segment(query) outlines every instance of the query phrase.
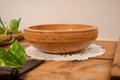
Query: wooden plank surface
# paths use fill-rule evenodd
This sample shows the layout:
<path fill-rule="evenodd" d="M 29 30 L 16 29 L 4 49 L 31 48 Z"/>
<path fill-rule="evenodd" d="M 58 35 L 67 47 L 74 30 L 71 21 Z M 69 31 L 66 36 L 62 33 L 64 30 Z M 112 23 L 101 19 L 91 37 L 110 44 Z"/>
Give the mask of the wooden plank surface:
<path fill-rule="evenodd" d="M 110 74 L 109 76 L 110 71 L 110 67 L 112 62 L 112 60 L 106 60 L 92 59 L 88 59 L 90 60 L 79 61 L 81 62 L 76 61 L 72 62 L 68 61 L 46 61 L 46 63 L 45 63 L 32 71 L 23 76 L 22 75 L 22 79 L 27 80 L 109 80 L 110 78 Z"/>
<path fill-rule="evenodd" d="M 111 75 L 114 76 L 120 76 L 120 39 L 119 39 L 116 50 L 113 62 L 111 70 Z"/>
<path fill-rule="evenodd" d="M 111 75 L 110 76 L 112 62 L 117 42 L 111 41 L 96 41 L 95 43 L 100 45 L 104 47 L 106 49 L 106 53 L 104 55 L 96 57 L 91 59 L 80 61 L 47 61 L 43 64 L 32 71 L 31 71 L 20 78 L 23 80 L 109 80 Z M 29 44 L 23 41 L 24 42 L 21 42 L 22 45 L 26 47 L 30 45 Z"/>
<path fill-rule="evenodd" d="M 113 59 L 116 48 L 117 44 L 117 41 L 103 41 L 97 40 L 99 41 L 95 41 L 94 43 L 99 45 L 103 47 L 106 51 L 104 55 L 98 56 L 93 58 L 107 59 L 111 59 L 112 60 Z"/>

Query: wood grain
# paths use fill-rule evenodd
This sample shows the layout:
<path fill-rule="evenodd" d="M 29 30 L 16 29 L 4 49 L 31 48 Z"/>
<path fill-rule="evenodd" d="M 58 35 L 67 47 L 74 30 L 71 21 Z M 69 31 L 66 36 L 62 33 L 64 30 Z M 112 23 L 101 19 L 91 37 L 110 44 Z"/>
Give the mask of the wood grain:
<path fill-rule="evenodd" d="M 118 41 L 104 41 L 98 40 L 94 42 L 92 42 L 101 46 L 106 50 L 105 54 L 104 54 L 100 56 L 94 57 L 94 58 L 107 59 L 111 59 L 111 61 L 114 57 L 114 54 L 116 50 L 117 42 Z"/>
<path fill-rule="evenodd" d="M 119 39 L 116 50 L 113 63 L 112 65 L 111 74 L 113 76 L 120 76 L 120 39 Z"/>
<path fill-rule="evenodd" d="M 96 39 L 98 35 L 98 28 L 93 26 L 80 24 L 48 24 L 46 25 L 42 25 L 32 26 L 28 27 L 30 28 L 24 29 L 24 36 L 25 40 L 27 40 L 29 42 L 35 47 L 40 50 L 44 52 L 51 53 L 65 54 L 67 53 L 76 52 L 87 48 L 92 41 L 96 40 Z"/>
<path fill-rule="evenodd" d="M 110 78 L 110 74 L 109 76 L 110 71 L 110 67 L 112 62 L 112 60 L 106 60 L 92 59 L 88 59 L 90 60 L 79 61 L 81 62 L 75 61 L 72 62 L 68 61 L 48 61 L 44 64 L 35 69 L 22 77 L 22 79 L 27 80 L 109 80 Z"/>
<path fill-rule="evenodd" d="M 95 43 L 100 45 L 104 47 L 106 49 L 106 53 L 103 55 L 96 57 L 95 57 L 91 59 L 80 61 L 47 61 L 43 64 L 32 71 L 31 71 L 23 76 L 22 75 L 21 80 L 110 80 L 111 74 L 110 75 L 111 70 L 111 66 L 112 64 L 113 58 L 117 43 L 116 41 L 95 41 Z M 21 44 L 25 47 L 29 46 L 31 44 L 27 43 L 25 42 L 27 41 L 22 41 Z"/>

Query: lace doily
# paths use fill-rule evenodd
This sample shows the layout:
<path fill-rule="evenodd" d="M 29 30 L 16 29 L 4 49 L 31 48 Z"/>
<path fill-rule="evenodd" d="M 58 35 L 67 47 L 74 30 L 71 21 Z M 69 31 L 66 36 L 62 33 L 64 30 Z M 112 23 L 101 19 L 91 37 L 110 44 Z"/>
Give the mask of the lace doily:
<path fill-rule="evenodd" d="M 69 54 L 49 54 L 41 51 L 37 49 L 32 46 L 30 46 L 26 48 L 26 52 L 29 57 L 30 55 L 32 59 L 33 58 L 44 60 L 53 60 L 57 61 L 64 60 L 83 60 L 93 57 L 99 56 L 105 53 L 105 49 L 103 49 L 100 45 L 92 44 L 87 48 L 87 49 L 79 51 L 80 52 L 77 52 Z"/>

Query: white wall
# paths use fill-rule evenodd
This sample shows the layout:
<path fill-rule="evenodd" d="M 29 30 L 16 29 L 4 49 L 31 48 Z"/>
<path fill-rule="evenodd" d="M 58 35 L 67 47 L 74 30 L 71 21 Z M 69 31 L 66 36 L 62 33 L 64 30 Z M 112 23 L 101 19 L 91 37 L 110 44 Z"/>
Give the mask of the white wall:
<path fill-rule="evenodd" d="M 109 40 L 118 40 L 118 39 L 120 35 L 120 0 L 0 0 L 0 16 L 4 21 L 6 23 L 10 21 L 11 19 L 16 18 L 16 19 L 20 17 L 22 18 L 22 21 L 20 27 L 22 30 L 24 27 L 28 27 L 30 25 L 42 24 L 55 23 L 66 23 L 89 24 L 95 26 L 97 26 L 99 30 L 99 35 L 98 39 Z"/>

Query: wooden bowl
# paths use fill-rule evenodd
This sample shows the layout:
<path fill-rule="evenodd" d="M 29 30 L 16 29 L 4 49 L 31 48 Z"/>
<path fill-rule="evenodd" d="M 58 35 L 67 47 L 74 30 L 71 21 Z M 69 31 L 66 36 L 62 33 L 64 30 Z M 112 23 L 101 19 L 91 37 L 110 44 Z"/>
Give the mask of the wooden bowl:
<path fill-rule="evenodd" d="M 24 36 L 25 40 L 26 40 L 31 43 L 34 47 L 44 52 L 53 53 L 67 53 L 76 52 L 82 50 L 86 48 L 90 45 L 90 43 L 96 39 L 98 35 L 98 31 L 97 27 L 91 26 L 92 25 L 76 24 L 49 24 L 45 25 L 40 25 L 30 26 L 29 28 L 25 29 L 24 30 Z"/>

